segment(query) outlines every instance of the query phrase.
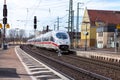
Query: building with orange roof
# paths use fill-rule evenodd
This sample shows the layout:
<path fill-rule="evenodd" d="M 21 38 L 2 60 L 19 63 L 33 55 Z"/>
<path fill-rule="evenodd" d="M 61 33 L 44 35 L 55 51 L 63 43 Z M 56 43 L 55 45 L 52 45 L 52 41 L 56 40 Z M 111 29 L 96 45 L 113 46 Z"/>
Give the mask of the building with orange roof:
<path fill-rule="evenodd" d="M 102 10 L 95 10 L 85 9 L 85 10 L 82 22 L 81 29 L 81 46 L 84 47 L 94 47 L 103 48 L 108 47 L 106 48 L 110 47 L 114 47 L 115 45 L 114 46 L 115 40 L 114 40 L 115 38 L 114 37 L 115 29 L 118 29 L 118 35 L 120 31 L 120 26 L 118 26 L 120 23 L 120 11 L 116 11 Z M 119 43 L 120 45 L 120 39 L 118 38 L 116 39 L 117 43 Z"/>

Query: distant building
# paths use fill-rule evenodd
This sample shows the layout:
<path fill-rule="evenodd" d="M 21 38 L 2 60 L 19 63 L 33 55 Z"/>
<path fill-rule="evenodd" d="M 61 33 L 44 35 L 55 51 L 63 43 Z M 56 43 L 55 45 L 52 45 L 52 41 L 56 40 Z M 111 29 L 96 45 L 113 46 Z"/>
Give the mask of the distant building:
<path fill-rule="evenodd" d="M 89 13 L 89 10 L 86 9 L 84 13 L 83 19 L 81 27 L 81 45 L 80 43 L 81 47 L 86 47 L 84 46 L 91 47 L 95 47 L 96 43 L 96 26 L 94 22 L 94 25 L 91 19 L 91 17 Z"/>
<path fill-rule="evenodd" d="M 86 44 L 88 46 L 86 47 L 91 47 L 106 48 L 106 47 L 108 48 L 116 46 L 113 44 L 115 43 L 114 38 L 115 29 L 118 29 L 118 33 L 119 35 L 120 31 L 116 26 L 120 24 L 120 11 L 115 11 L 99 10 L 90 10 L 86 9 L 84 13 L 82 24 L 81 29 L 81 46 L 84 47 L 85 47 Z M 119 44 L 120 46 L 120 39 L 118 35 L 117 41 Z M 86 34 L 87 31 L 87 36 Z"/>

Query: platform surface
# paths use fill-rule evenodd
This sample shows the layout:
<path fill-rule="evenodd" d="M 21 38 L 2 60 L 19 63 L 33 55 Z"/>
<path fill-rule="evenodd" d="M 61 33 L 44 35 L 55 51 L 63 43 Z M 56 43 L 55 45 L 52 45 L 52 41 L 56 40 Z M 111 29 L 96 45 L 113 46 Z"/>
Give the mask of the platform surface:
<path fill-rule="evenodd" d="M 0 49 L 0 80 L 31 80 L 31 76 L 30 78 L 31 75 L 29 75 L 20 61 L 18 57 L 15 52 L 15 47 L 10 47 L 6 50 Z"/>

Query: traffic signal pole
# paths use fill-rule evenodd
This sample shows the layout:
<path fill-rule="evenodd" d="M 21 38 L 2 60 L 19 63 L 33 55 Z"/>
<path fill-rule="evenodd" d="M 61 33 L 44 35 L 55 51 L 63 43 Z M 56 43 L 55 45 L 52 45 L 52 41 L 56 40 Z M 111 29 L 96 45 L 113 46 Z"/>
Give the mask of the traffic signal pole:
<path fill-rule="evenodd" d="M 7 49 L 6 40 L 6 31 L 5 27 L 7 23 L 7 9 L 6 0 L 4 0 L 3 11 L 3 22 L 4 26 L 3 31 L 3 48 L 4 50 Z"/>

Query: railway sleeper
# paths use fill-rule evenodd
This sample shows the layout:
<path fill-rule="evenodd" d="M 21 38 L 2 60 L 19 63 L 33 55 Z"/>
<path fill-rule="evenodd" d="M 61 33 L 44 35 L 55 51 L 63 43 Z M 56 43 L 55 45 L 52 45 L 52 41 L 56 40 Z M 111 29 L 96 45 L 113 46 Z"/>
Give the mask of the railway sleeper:
<path fill-rule="evenodd" d="M 120 63 L 120 60 L 118 59 L 117 59 L 106 57 L 97 56 L 91 55 L 90 58 L 93 59 L 101 60 L 111 62 L 116 63 Z"/>

